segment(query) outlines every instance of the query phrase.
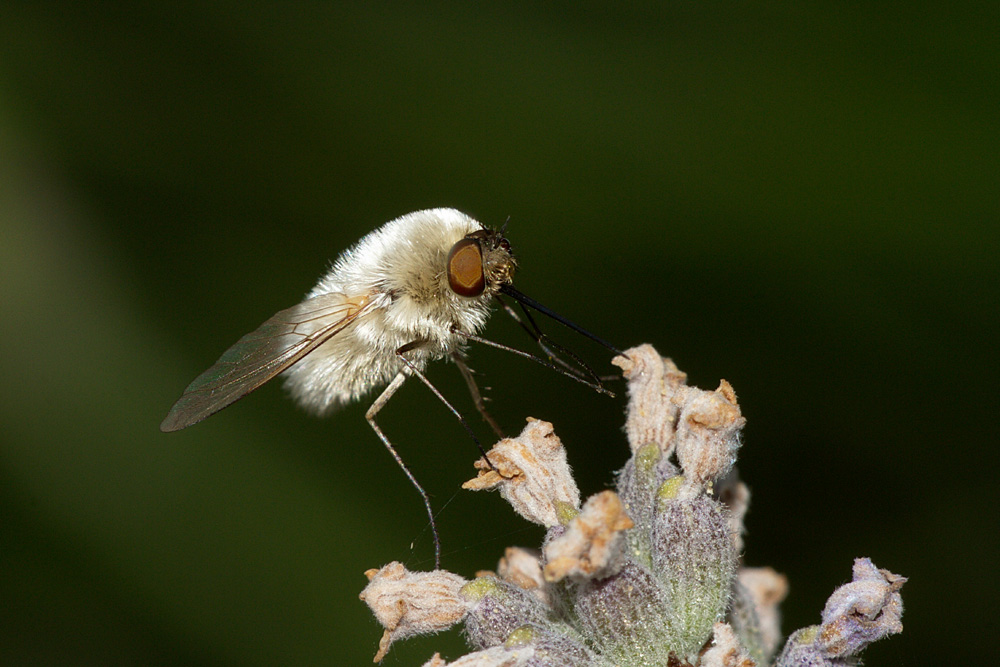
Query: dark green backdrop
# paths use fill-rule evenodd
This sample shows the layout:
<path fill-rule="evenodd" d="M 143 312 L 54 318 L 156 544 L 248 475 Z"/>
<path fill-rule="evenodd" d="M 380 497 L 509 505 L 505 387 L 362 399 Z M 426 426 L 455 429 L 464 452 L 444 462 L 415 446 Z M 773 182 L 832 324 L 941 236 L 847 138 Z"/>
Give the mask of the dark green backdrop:
<path fill-rule="evenodd" d="M 598 3 L 400 4 L 163 3 L 128 6 L 9 2 L 0 16 L 0 663 L 23 665 L 368 665 L 381 632 L 358 597 L 365 570 L 396 559 L 428 569 L 432 552 L 421 502 L 365 424 L 361 404 L 323 422 L 301 414 L 274 385 L 190 431 L 163 436 L 156 426 L 182 388 L 236 338 L 301 297 L 337 253 L 378 224 L 419 207 L 456 206 L 493 225 L 505 221 L 522 265 L 518 287 L 623 347 L 651 341 L 705 388 L 730 380 L 749 419 L 739 466 L 753 493 L 745 560 L 788 573 L 785 632 L 812 622 L 857 555 L 907 576 L 905 633 L 869 651 L 870 665 L 968 664 L 996 653 L 983 631 L 998 593 L 995 503 L 998 241 L 997 7 L 968 4 L 651 3 L 613 11 Z M 416 383 L 391 402 L 381 421 L 439 508 L 446 566 L 466 576 L 493 565 L 506 544 L 536 545 L 541 532 L 514 519 L 498 496 L 459 492 L 477 454 L 458 424 Z M 473 350 L 500 421 L 515 432 L 529 415 L 554 421 L 586 494 L 603 489 L 625 458 L 621 398 L 612 400 L 492 349 Z M 419 665 L 437 649 L 454 659 L 462 643 L 455 634 L 396 645 L 386 664 Z M 430 376 L 465 410 L 472 410 L 455 370 L 443 363 Z M 548 326 L 602 372 L 613 371 L 602 348 Z M 497 315 L 486 333 L 503 342 L 530 345 L 510 322 Z"/>

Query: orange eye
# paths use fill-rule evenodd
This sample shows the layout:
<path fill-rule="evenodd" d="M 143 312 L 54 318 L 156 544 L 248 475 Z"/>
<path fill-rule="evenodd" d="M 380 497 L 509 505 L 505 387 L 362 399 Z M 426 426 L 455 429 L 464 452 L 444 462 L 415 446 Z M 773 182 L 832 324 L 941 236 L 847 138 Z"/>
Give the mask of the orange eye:
<path fill-rule="evenodd" d="M 458 242 L 452 247 L 447 260 L 447 268 L 449 285 L 456 294 L 467 297 L 473 297 L 482 294 L 485 288 L 485 281 L 482 256 L 479 244 L 475 239 L 465 238 Z"/>

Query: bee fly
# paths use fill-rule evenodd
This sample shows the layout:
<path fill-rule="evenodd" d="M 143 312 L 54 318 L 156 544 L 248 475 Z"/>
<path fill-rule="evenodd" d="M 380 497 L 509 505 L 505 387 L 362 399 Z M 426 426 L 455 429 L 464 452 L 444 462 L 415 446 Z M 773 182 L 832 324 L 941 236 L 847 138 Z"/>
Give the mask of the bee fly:
<path fill-rule="evenodd" d="M 441 208 L 414 212 L 383 224 L 341 255 L 302 303 L 277 313 L 225 351 L 216 363 L 192 381 L 159 426 L 163 432 L 177 431 L 201 421 L 283 373 L 286 386 L 296 401 L 313 413 L 323 416 L 385 384 L 385 388 L 365 414 L 368 422 L 424 500 L 434 537 L 436 565 L 440 559 L 440 544 L 429 498 L 375 421 L 378 412 L 411 374 L 424 383 L 460 421 L 485 456 L 485 451 L 463 417 L 428 380 L 423 372 L 429 362 L 448 357 L 455 362 L 467 384 L 479 411 L 500 438 L 504 435 L 488 412 L 463 355 L 467 341 L 475 341 L 525 356 L 606 394 L 612 395 L 585 363 L 541 333 L 526 307 L 533 308 L 620 354 L 617 349 L 514 289 L 511 285 L 516 263 L 503 229 L 492 230 L 455 209 Z M 495 299 L 537 340 L 547 360 L 479 337 Z M 499 295 L 503 294 L 519 302 L 525 317 L 523 321 Z M 573 359 L 584 372 L 552 352 L 552 346 Z"/>

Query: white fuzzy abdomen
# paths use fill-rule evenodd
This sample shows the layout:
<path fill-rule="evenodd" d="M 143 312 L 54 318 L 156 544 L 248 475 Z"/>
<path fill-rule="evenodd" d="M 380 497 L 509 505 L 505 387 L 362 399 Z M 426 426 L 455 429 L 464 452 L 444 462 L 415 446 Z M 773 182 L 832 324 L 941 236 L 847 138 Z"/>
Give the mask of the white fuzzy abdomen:
<path fill-rule="evenodd" d="M 465 339 L 450 332 L 450 323 L 431 317 L 417 317 L 411 312 L 405 317 L 394 317 L 398 308 L 414 311 L 414 303 L 396 303 L 374 308 L 284 372 L 286 387 L 298 403 L 311 412 L 322 415 L 363 397 L 373 390 L 388 383 L 404 366 L 396 353 L 398 349 L 415 341 L 425 341 L 422 345 L 405 354 L 422 372 L 429 362 L 447 356 L 461 346 Z M 395 326 L 401 320 L 418 323 L 417 327 L 402 328 Z M 470 333 L 479 329 L 479 322 L 467 322 Z"/>

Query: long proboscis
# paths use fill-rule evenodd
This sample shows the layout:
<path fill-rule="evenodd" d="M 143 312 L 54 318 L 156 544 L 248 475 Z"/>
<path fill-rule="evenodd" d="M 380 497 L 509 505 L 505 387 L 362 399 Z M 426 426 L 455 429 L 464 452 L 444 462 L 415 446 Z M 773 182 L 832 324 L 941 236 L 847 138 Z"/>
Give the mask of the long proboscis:
<path fill-rule="evenodd" d="M 520 292 L 507 283 L 500 287 L 500 291 L 506 295 L 516 300 L 520 303 L 541 313 L 601 345 L 618 355 L 625 355 L 622 351 L 610 343 L 591 333 L 569 320 L 549 309 L 540 303 Z"/>

